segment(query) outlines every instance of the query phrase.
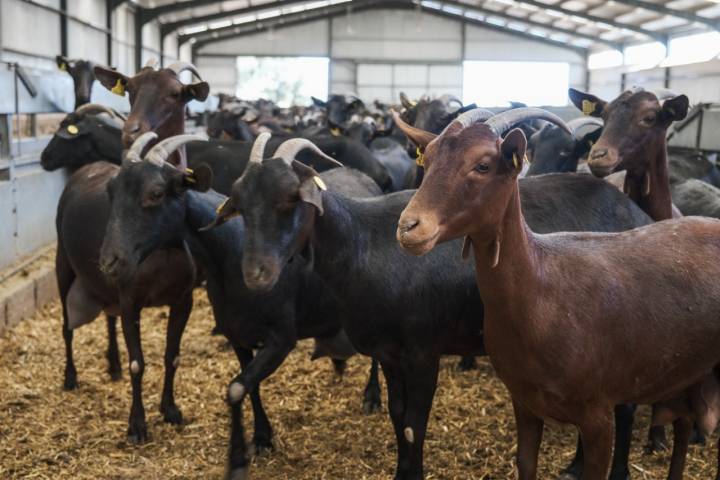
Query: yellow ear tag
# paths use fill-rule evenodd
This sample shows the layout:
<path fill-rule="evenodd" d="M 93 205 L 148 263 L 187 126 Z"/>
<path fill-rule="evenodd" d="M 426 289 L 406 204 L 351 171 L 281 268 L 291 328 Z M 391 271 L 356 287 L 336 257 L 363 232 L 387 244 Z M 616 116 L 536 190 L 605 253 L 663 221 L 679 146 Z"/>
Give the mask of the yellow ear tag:
<path fill-rule="evenodd" d="M 514 168 L 517 170 L 519 168 L 518 159 L 516 153 L 513 153 L 513 160 Z"/>
<path fill-rule="evenodd" d="M 595 112 L 596 106 L 596 102 L 592 102 L 588 100 L 583 100 L 582 103 L 582 111 L 585 116 L 588 116 Z"/>
<path fill-rule="evenodd" d="M 185 172 L 185 178 L 184 176 L 185 181 L 191 184 L 195 184 L 197 180 L 193 177 L 194 171 L 191 169 L 186 167 Z"/>
<path fill-rule="evenodd" d="M 125 94 L 125 85 L 123 84 L 121 79 L 118 79 L 115 85 L 111 90 L 111 92 L 115 94 L 120 96 L 124 96 Z"/>
<path fill-rule="evenodd" d="M 318 176 L 314 176 L 313 179 L 314 182 L 320 190 L 325 191 L 327 190 L 327 187 L 323 180 Z"/>
<path fill-rule="evenodd" d="M 424 154 L 421 150 L 420 147 L 417 147 L 416 152 L 417 157 L 416 158 L 416 165 L 424 168 L 425 159 Z"/>
<path fill-rule="evenodd" d="M 67 71 L 67 67 L 66 63 L 62 63 L 61 65 L 60 63 L 59 69 L 62 71 Z"/>
<path fill-rule="evenodd" d="M 341 136 L 341 132 L 342 133 L 339 128 L 331 128 L 330 131 L 333 136 Z"/>
<path fill-rule="evenodd" d="M 69 133 L 72 135 L 77 135 L 79 131 L 79 129 L 74 125 L 69 125 L 67 128 L 68 133 Z"/>

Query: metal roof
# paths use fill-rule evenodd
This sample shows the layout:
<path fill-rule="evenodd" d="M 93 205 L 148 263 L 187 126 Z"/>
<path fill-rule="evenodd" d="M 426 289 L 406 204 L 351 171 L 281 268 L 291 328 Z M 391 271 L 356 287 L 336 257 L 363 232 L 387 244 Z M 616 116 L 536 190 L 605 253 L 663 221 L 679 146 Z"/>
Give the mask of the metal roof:
<path fill-rule="evenodd" d="M 668 36 L 720 30 L 720 0 L 609 0 L 352 0 L 184 0 L 129 0 L 138 8 L 142 24 L 155 19 L 159 20 L 163 36 L 178 30 L 181 42 L 190 42 L 200 45 L 269 28 L 275 28 L 338 15 L 344 12 L 383 8 L 399 8 L 416 9 L 540 41 L 581 51 L 603 50 L 609 48 L 621 49 L 626 45 L 656 41 L 667 44 Z M 124 0 L 115 0 L 117 6 Z"/>

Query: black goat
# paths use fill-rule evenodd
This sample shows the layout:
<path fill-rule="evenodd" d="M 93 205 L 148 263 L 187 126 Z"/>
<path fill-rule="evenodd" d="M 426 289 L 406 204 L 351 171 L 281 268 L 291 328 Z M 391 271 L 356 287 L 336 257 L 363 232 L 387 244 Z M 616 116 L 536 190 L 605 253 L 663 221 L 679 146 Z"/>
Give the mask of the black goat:
<path fill-rule="evenodd" d="M 531 163 L 526 175 L 529 176 L 550 173 L 573 172 L 577 171 L 579 160 L 586 157 L 592 146 L 597 140 L 602 132 L 602 121 L 594 117 L 582 117 L 571 121 L 566 125 L 573 131 L 572 135 L 555 125 L 548 123 L 530 137 L 528 144 L 528 156 Z"/>
<path fill-rule="evenodd" d="M 73 79 L 75 98 L 75 109 L 85 104 L 90 103 L 92 86 L 96 78 L 93 70 L 95 65 L 93 62 L 81 59 L 70 59 L 59 54 L 56 58 L 56 62 L 59 69 L 67 72 Z"/>
<path fill-rule="evenodd" d="M 242 372 L 233 381 L 228 391 L 232 414 L 230 461 L 231 479 L 247 468 L 246 450 L 242 431 L 241 399 L 249 392 L 255 417 L 254 445 L 259 449 L 272 447 L 272 431 L 260 399 L 260 383 L 280 366 L 299 339 L 313 337 L 331 341 L 321 344 L 326 349 L 341 332 L 342 310 L 318 276 L 310 270 L 306 260 L 298 256 L 280 278 L 274 289 L 265 293 L 256 293 L 246 287 L 239 272 L 243 261 L 244 224 L 240 217 L 214 229 L 205 229 L 215 218 L 216 209 L 226 198 L 213 192 L 203 194 L 211 185 L 209 167 L 198 167 L 194 173 L 183 172 L 156 155 L 156 150 L 165 147 L 168 152 L 194 137 L 187 135 L 167 139 L 151 150 L 144 161 L 126 161 L 114 179 L 107 184 L 111 199 L 110 226 L 103 247 L 103 256 L 116 259 L 111 273 L 118 278 L 132 278 L 148 256 L 169 245 L 185 243 L 206 272 L 208 294 L 219 330 L 228 338 L 242 366 Z M 322 178 L 335 189 L 352 196 L 366 196 L 380 194 L 379 188 L 366 176 L 358 172 L 341 175 L 342 168 L 324 172 Z M 377 364 L 373 362 L 372 373 L 365 394 L 363 405 L 367 412 L 378 410 L 380 403 Z M 279 147 L 278 154 L 294 157 L 300 150 L 308 149 L 323 159 L 332 161 L 306 140 L 296 139 L 288 141 Z M 248 169 L 261 160 L 268 133 L 257 139 Z M 339 352 L 341 361 L 354 352 Z M 142 137 L 137 142 L 150 140 Z M 333 357 L 337 352 L 326 352 Z"/>
<path fill-rule="evenodd" d="M 219 211 L 219 223 L 237 211 L 242 212 L 246 229 L 242 270 L 247 286 L 258 291 L 269 291 L 276 285 L 284 270 L 293 266 L 287 262 L 302 251 L 312 251 L 315 270 L 344 305 L 347 312 L 344 328 L 357 350 L 380 360 L 387 381 L 389 410 L 396 436 L 398 456 L 395 480 L 417 480 L 423 477 L 423 447 L 428 419 L 436 386 L 440 355 L 446 354 L 473 355 L 484 354 L 481 319 L 483 306 L 476 291 L 472 264 L 461 261 L 462 242 L 450 242 L 438 246 L 426 256 L 413 259 L 400 248 L 395 238 L 398 218 L 414 192 L 407 191 L 369 199 L 351 199 L 331 189 L 325 192 L 315 179 L 317 175 L 311 168 L 287 158 L 272 158 L 246 171 L 233 187 L 232 202 Z M 560 174 L 523 179 L 521 190 L 525 215 L 534 231 L 621 231 L 649 223 L 649 218 L 615 188 L 588 175 Z M 627 431 L 619 430 L 618 435 L 628 435 Z"/>

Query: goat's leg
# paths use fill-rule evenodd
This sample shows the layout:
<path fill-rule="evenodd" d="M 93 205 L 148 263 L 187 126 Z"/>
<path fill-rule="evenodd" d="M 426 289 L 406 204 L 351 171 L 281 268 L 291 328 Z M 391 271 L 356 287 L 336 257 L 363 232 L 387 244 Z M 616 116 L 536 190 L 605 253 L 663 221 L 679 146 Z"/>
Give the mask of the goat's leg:
<path fill-rule="evenodd" d="M 458 363 L 458 371 L 469 371 L 478 369 L 477 361 L 475 356 L 463 356 Z"/>
<path fill-rule="evenodd" d="M 588 417 L 579 425 L 584 453 L 583 480 L 605 480 L 608 473 L 612 452 L 613 430 L 613 422 L 610 407 L 606 409 L 598 409 L 594 412 L 588 412 Z"/>
<path fill-rule="evenodd" d="M 696 423 L 694 423 L 692 433 L 690 439 L 690 445 L 706 445 L 706 438 L 702 431 L 701 432 Z"/>
<path fill-rule="evenodd" d="M 410 466 L 406 476 L 406 480 L 423 480 L 423 452 L 428 420 L 432 406 L 434 395 L 436 390 L 439 367 L 439 357 L 420 362 L 409 362 L 402 364 L 406 390 L 406 405 L 403 428 L 404 440 L 408 445 L 409 450 Z"/>
<path fill-rule="evenodd" d="M 253 443 L 255 447 L 255 452 L 259 454 L 266 450 L 273 450 L 272 437 L 273 431 L 270 423 L 261 401 L 260 390 L 260 383 L 256 387 L 250 391 L 250 397 L 252 405 L 254 417 L 254 426 Z M 254 360 L 254 356 L 252 350 L 246 349 L 238 346 L 234 346 L 235 353 L 241 364 L 243 372 L 246 371 Z"/>
<path fill-rule="evenodd" d="M 193 303 L 192 294 L 191 292 L 170 307 L 169 317 L 166 336 L 166 345 L 164 359 L 164 367 L 165 373 L 163 389 L 160 406 L 160 411 L 163 415 L 164 421 L 173 424 L 178 425 L 182 424 L 183 419 L 181 411 L 176 405 L 174 397 L 174 380 L 177 369 L 180 363 L 180 349 L 181 339 L 189 317 Z"/>
<path fill-rule="evenodd" d="M 690 437 L 692 433 L 693 422 L 689 418 L 683 417 L 679 417 L 673 421 L 673 447 L 670 468 L 668 476 L 668 480 L 681 480 L 683 476 L 689 442 Z"/>
<path fill-rule="evenodd" d="M 717 459 L 717 466 L 716 479 L 714 480 L 720 480 L 720 439 L 719 437 L 717 444 L 717 452 L 718 450 Z"/>
<path fill-rule="evenodd" d="M 579 434 L 578 434 L 575 453 L 571 462 L 561 473 L 558 480 L 580 480 L 582 477 L 582 471 L 584 459 L 582 444 Z"/>
<path fill-rule="evenodd" d="M 230 442 L 228 456 L 228 468 L 225 477 L 226 480 L 244 480 L 249 478 L 249 471 L 247 453 L 247 447 L 244 436 L 244 429 L 242 415 L 242 399 L 245 393 L 241 384 L 237 382 L 238 378 L 237 376 L 230 384 L 228 388 L 227 399 L 230 408 L 231 418 L 231 429 Z"/>
<path fill-rule="evenodd" d="M 62 304 L 63 317 L 62 332 L 65 348 L 66 360 L 64 372 L 64 382 L 63 386 L 65 390 L 72 390 L 78 388 L 77 378 L 77 374 L 73 356 L 73 332 L 69 327 L 69 317 L 67 303 L 67 297 L 73 282 L 75 279 L 75 275 L 71 268 L 63 250 L 62 245 L 58 245 L 58 249 L 56 255 L 56 275 L 60 299 Z"/>
<path fill-rule="evenodd" d="M 667 450 L 669 448 L 664 425 L 657 425 L 649 427 L 648 436 L 648 443 L 645 449 L 647 453 L 653 453 Z M 652 406 L 653 411 L 652 416 L 655 417 L 655 406 Z"/>
<path fill-rule="evenodd" d="M 516 459 L 519 476 L 519 480 L 535 480 L 537 477 L 537 467 L 539 450 L 542 439 L 544 424 L 543 420 L 539 418 L 523 407 L 513 398 L 513 406 L 516 423 L 518 444 L 517 447 Z"/>
<path fill-rule="evenodd" d="M 380 362 L 387 384 L 388 408 L 396 437 L 397 453 L 397 458 L 396 471 L 394 480 L 405 480 L 410 465 L 409 452 L 409 443 L 405 440 L 404 429 L 404 419 L 406 408 L 406 394 L 403 375 L 399 366 L 383 362 Z"/>
<path fill-rule="evenodd" d="M 132 391 L 132 402 L 129 419 L 128 432 L 128 442 L 135 444 L 143 443 L 148 439 L 144 408 L 142 400 L 142 382 L 144 370 L 144 359 L 141 346 L 140 331 L 140 308 L 134 305 L 124 305 L 122 311 L 122 329 L 128 353 Z"/>
<path fill-rule="evenodd" d="M 108 342 L 107 356 L 108 364 L 108 373 L 110 376 L 111 380 L 116 381 L 120 379 L 122 375 L 122 371 L 120 363 L 119 351 L 117 339 L 117 316 L 106 315 L 107 324 Z"/>
<path fill-rule="evenodd" d="M 609 480 L 629 480 L 630 476 L 629 467 L 629 457 L 632 439 L 632 432 L 634 420 L 634 414 L 636 406 L 632 404 L 622 404 L 615 407 L 615 445 Z"/>
<path fill-rule="evenodd" d="M 381 391 L 379 379 L 378 361 L 372 357 L 371 362 L 371 367 L 368 382 L 365 388 L 363 398 L 363 413 L 368 414 L 379 412 L 381 408 Z"/>

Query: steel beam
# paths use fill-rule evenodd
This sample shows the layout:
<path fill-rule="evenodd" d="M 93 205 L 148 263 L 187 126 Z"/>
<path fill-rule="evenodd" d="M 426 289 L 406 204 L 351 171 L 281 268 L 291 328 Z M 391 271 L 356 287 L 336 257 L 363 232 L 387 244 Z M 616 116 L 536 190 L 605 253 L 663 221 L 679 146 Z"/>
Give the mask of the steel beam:
<path fill-rule="evenodd" d="M 700 16 L 692 12 L 670 8 L 660 3 L 655 3 L 643 0 L 615 0 L 617 3 L 642 9 L 665 15 L 683 19 L 689 22 L 702 24 L 712 29 L 716 30 L 720 30 L 720 19 L 713 19 Z"/>

